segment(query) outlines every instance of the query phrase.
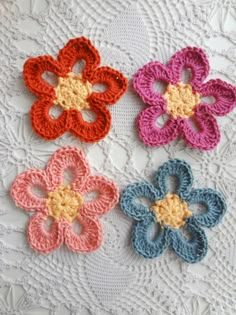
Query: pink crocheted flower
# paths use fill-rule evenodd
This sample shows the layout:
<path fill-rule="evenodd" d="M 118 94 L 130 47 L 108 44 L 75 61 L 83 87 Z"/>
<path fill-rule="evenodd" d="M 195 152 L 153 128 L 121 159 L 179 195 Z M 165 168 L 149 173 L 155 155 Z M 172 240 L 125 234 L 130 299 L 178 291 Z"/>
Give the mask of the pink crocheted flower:
<path fill-rule="evenodd" d="M 175 54 L 166 66 L 158 62 L 150 62 L 136 72 L 133 83 L 135 89 L 145 103 L 152 105 L 144 110 L 139 114 L 137 121 L 140 136 L 144 143 L 150 146 L 158 146 L 167 144 L 181 134 L 185 141 L 192 147 L 204 150 L 209 150 L 214 148 L 220 140 L 220 134 L 217 122 L 213 115 L 223 116 L 230 112 L 236 105 L 236 89 L 231 85 L 219 79 L 211 80 L 203 84 L 209 72 L 209 64 L 206 55 L 201 49 L 193 47 L 186 47 Z M 184 68 L 189 68 L 192 73 L 192 77 L 188 84 L 181 83 L 181 73 Z M 157 92 L 152 88 L 155 81 L 164 81 L 167 85 L 165 92 L 161 94 Z M 157 118 L 164 114 L 169 114 L 169 119 L 165 125 L 160 129 L 156 124 Z M 207 103 L 202 101 L 200 97 L 213 96 L 215 100 L 214 103 Z M 195 129 L 190 121 L 193 119 L 200 130 Z"/>
<path fill-rule="evenodd" d="M 113 208 L 118 201 L 119 196 L 117 187 L 114 183 L 101 176 L 91 176 L 89 166 L 84 156 L 83 152 L 74 147 L 68 146 L 56 151 L 51 158 L 48 163 L 45 170 L 37 169 L 30 169 L 18 175 L 13 182 L 11 189 L 11 195 L 17 206 L 21 207 L 27 211 L 36 211 L 29 221 L 27 234 L 30 246 L 35 250 L 41 253 L 48 253 L 60 247 L 64 241 L 71 251 L 79 252 L 90 252 L 95 250 L 101 245 L 102 239 L 102 226 L 96 215 L 103 215 Z M 69 169 L 73 172 L 73 179 L 69 185 L 64 184 L 64 172 Z M 82 227 L 82 233 L 76 233 L 73 229 L 72 223 L 76 219 Z M 44 190 L 47 195 L 44 197 L 40 197 L 32 190 L 37 187 Z M 89 192 L 97 192 L 99 196 L 95 199 L 86 200 L 85 197 Z M 46 222 L 50 217 L 53 221 L 50 228 L 46 228 Z"/>

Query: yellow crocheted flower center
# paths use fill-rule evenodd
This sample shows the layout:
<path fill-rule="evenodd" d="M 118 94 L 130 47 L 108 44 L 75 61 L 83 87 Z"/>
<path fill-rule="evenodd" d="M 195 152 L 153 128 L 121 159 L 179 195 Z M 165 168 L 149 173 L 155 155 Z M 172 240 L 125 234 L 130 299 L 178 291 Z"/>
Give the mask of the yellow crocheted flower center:
<path fill-rule="evenodd" d="M 184 225 L 185 225 L 185 219 L 192 216 L 192 212 L 190 211 L 186 202 L 181 200 L 176 194 L 172 194 L 168 193 L 165 199 L 154 202 L 156 203 L 152 206 L 152 210 L 155 212 L 157 220 L 161 225 L 165 225 L 177 229 Z"/>
<path fill-rule="evenodd" d="M 192 86 L 190 84 L 178 83 L 175 85 L 169 84 L 164 94 L 165 99 L 166 97 L 167 103 L 167 112 L 175 118 L 179 117 L 184 118 L 188 118 L 192 116 L 196 107 L 200 102 L 200 94 L 192 90 Z"/>
<path fill-rule="evenodd" d="M 83 203 L 83 199 L 81 195 L 79 193 L 72 191 L 70 185 L 60 185 L 62 186 L 58 186 L 56 190 L 48 193 L 48 197 L 46 203 L 47 206 L 49 210 L 49 215 L 55 219 L 56 220 L 63 218 L 70 222 L 72 222 L 74 218 L 78 215 L 78 211 L 81 207 Z"/>
<path fill-rule="evenodd" d="M 82 74 L 74 75 L 73 73 L 69 73 L 67 77 L 59 77 L 59 81 L 57 87 L 55 87 L 56 101 L 55 99 L 54 103 L 60 105 L 63 109 L 67 110 L 72 109 L 80 110 L 85 109 L 89 109 L 89 103 L 86 101 L 92 92 L 92 87 L 91 83 L 87 81 L 85 83 L 82 79 Z"/>

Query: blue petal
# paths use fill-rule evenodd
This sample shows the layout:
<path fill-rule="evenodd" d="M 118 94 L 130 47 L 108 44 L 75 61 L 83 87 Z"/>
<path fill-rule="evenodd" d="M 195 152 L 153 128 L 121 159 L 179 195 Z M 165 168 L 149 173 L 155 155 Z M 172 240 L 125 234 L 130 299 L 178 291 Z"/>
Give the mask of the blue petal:
<path fill-rule="evenodd" d="M 142 220 L 146 218 L 146 217 L 150 217 L 150 218 L 155 216 L 154 212 L 150 210 L 149 209 L 148 207 L 136 202 L 135 199 L 142 197 L 148 198 L 153 204 L 156 200 L 160 199 L 160 195 L 159 193 L 155 188 L 155 187 L 150 184 L 146 182 L 142 182 L 144 183 L 138 183 L 127 186 L 127 187 L 123 192 L 120 199 L 120 205 L 125 214 L 137 220 Z"/>
<path fill-rule="evenodd" d="M 170 176 L 175 176 L 177 179 L 177 187 L 175 193 L 180 196 L 181 199 L 186 199 L 189 193 L 192 186 L 193 181 L 193 177 L 192 173 L 191 168 L 186 162 L 182 160 L 174 159 L 175 160 L 170 160 L 162 165 L 158 170 L 157 174 L 156 175 L 156 182 L 158 186 L 162 193 L 162 194 L 166 195 L 168 192 L 168 181 L 167 181 Z"/>
<path fill-rule="evenodd" d="M 191 235 L 191 239 L 189 240 L 186 239 L 180 230 L 171 230 L 170 234 L 171 238 L 171 245 L 173 249 L 176 253 L 178 255 L 187 262 L 190 263 L 194 263 L 198 262 L 204 258 L 207 252 L 208 246 L 207 238 L 206 237 L 205 233 L 192 218 L 187 220 L 187 229 L 190 233 Z"/>
<path fill-rule="evenodd" d="M 133 227 L 133 237 L 132 241 L 133 243 L 133 247 L 138 254 L 141 255 L 146 258 L 154 258 L 160 256 L 166 249 L 169 245 L 170 241 L 169 233 L 169 229 L 165 228 L 160 228 L 157 235 L 154 240 L 151 240 L 150 235 L 150 230 L 153 224 L 157 224 L 155 220 L 151 219 L 147 219 L 139 222 L 136 222 Z"/>
<path fill-rule="evenodd" d="M 203 226 L 210 227 L 212 227 L 218 224 L 221 220 L 226 211 L 227 208 L 224 197 L 218 192 L 211 189 L 197 189 L 193 191 L 192 191 L 188 198 L 188 203 L 189 205 L 199 203 L 207 207 L 207 211 L 201 214 L 197 214 L 193 216 L 194 220 L 196 221 Z"/>

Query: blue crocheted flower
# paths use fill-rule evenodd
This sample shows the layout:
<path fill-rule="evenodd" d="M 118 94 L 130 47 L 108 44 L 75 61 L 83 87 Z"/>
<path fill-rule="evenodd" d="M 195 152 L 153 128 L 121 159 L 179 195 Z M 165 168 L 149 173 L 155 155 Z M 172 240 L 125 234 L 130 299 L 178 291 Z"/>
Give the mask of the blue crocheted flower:
<path fill-rule="evenodd" d="M 186 261 L 190 263 L 196 263 L 203 259 L 207 252 L 207 239 L 204 230 L 199 226 L 208 227 L 212 227 L 218 224 L 222 218 L 226 210 L 226 204 L 223 196 L 218 192 L 211 189 L 201 189 L 191 190 L 193 179 L 191 168 L 185 161 L 175 159 L 164 163 L 159 169 L 155 177 L 155 183 L 158 189 L 149 183 L 145 182 L 129 185 L 122 194 L 120 202 L 121 207 L 126 214 L 136 220 L 133 229 L 132 238 L 133 246 L 137 253 L 147 258 L 152 258 L 160 256 L 168 246 L 171 246 L 176 253 Z M 171 175 L 177 178 L 177 186 L 174 193 L 168 192 L 168 179 Z M 204 213 L 194 214 L 191 210 L 192 204 L 203 204 L 207 209 Z M 146 197 L 152 202 L 152 206 L 149 208 L 137 202 L 137 198 Z M 153 225 L 157 223 L 160 228 L 157 236 L 151 240 L 150 231 Z M 180 228 L 186 226 L 191 236 L 190 240 L 183 235 Z"/>

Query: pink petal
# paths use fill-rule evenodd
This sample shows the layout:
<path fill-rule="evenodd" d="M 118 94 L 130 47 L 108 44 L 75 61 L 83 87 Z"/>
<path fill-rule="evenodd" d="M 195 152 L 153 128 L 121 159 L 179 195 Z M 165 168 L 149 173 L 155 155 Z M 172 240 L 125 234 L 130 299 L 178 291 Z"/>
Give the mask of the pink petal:
<path fill-rule="evenodd" d="M 37 252 L 46 254 L 58 248 L 62 245 L 63 241 L 63 223 L 59 221 L 54 221 L 51 226 L 50 230 L 46 230 L 45 227 L 45 222 L 47 221 L 48 217 L 45 215 L 41 213 L 36 213 L 30 220 L 28 226 L 27 234 L 29 243 L 32 249 L 33 248 Z"/>
<path fill-rule="evenodd" d="M 169 118 L 168 122 L 163 126 L 165 127 L 160 128 L 156 125 L 156 121 L 159 116 L 166 113 L 165 111 L 158 106 L 152 106 L 143 110 L 139 115 L 137 121 L 138 128 L 140 137 L 145 144 L 151 146 L 159 146 L 164 145 L 170 142 L 175 139 L 178 135 L 179 131 L 179 119 Z"/>
<path fill-rule="evenodd" d="M 86 216 L 93 215 L 102 215 L 106 213 L 114 207 L 117 203 L 119 199 L 119 194 L 118 189 L 114 182 L 110 181 L 102 176 L 89 176 L 86 181 L 81 192 L 84 195 L 91 192 L 97 192 L 99 196 L 95 199 L 90 201 L 86 201 L 83 206 L 79 211 L 81 213 Z"/>
<path fill-rule="evenodd" d="M 218 126 L 216 119 L 212 116 L 204 112 L 202 112 L 200 107 L 198 107 L 195 113 L 194 118 L 200 130 L 199 131 L 195 131 L 187 119 L 183 121 L 183 125 L 181 127 L 184 140 L 191 146 L 198 149 L 205 150 L 211 150 L 217 145 L 220 140 L 220 134 Z"/>
<path fill-rule="evenodd" d="M 80 223 L 83 229 L 81 233 L 79 234 L 74 232 L 72 228 L 72 225 L 68 223 L 65 226 L 65 243 L 71 251 L 82 253 L 83 252 L 90 252 L 95 250 L 101 245 L 102 241 L 102 236 L 103 236 L 101 223 L 99 221 L 96 217 L 92 218 L 88 217 L 84 217 L 81 215 L 77 217 L 78 222 Z"/>
<path fill-rule="evenodd" d="M 133 80 L 133 84 L 134 88 L 140 96 L 145 103 L 152 105 L 157 105 L 161 104 L 163 108 L 165 105 L 165 101 L 162 95 L 154 90 L 153 87 L 155 81 L 163 81 L 167 83 L 176 83 L 172 79 L 171 71 L 166 67 L 162 64 L 158 62 L 150 62 L 136 72 Z"/>
<path fill-rule="evenodd" d="M 90 173 L 90 169 L 88 164 L 82 151 L 81 151 L 75 147 L 69 146 L 60 149 L 55 152 L 52 156 L 48 163 L 46 168 L 46 172 L 50 180 L 54 187 L 63 184 L 64 180 L 64 172 L 69 169 L 72 170 L 74 176 L 72 180 L 71 185 L 75 185 L 77 187 L 81 186 L 87 177 Z"/>
<path fill-rule="evenodd" d="M 217 80 L 211 80 L 201 86 L 198 90 L 198 91 L 201 95 L 202 96 L 212 96 L 214 97 L 216 101 L 212 104 L 210 104 L 204 103 L 204 108 L 208 113 L 220 116 L 223 116 L 233 110 L 233 109 L 236 105 L 236 91 L 234 87 L 226 82 L 223 81 L 219 79 L 215 79 Z"/>
<path fill-rule="evenodd" d="M 179 82 L 181 81 L 181 75 L 183 68 L 190 68 L 192 72 L 192 77 L 189 83 L 195 88 L 201 85 L 206 78 L 208 74 L 210 69 L 208 60 L 203 50 L 199 48 L 193 47 L 186 47 L 173 55 L 168 64 L 168 67 L 172 72 L 175 80 Z"/>
<path fill-rule="evenodd" d="M 46 206 L 46 199 L 40 197 L 36 195 L 32 192 L 33 187 L 39 187 L 46 192 L 50 189 L 49 183 L 48 182 L 47 177 L 44 171 L 39 169 L 30 169 L 18 175 L 15 179 L 11 187 L 11 191 L 10 192 L 11 196 L 15 202 L 16 205 L 28 211 L 36 211 L 34 210 L 43 211 Z"/>

